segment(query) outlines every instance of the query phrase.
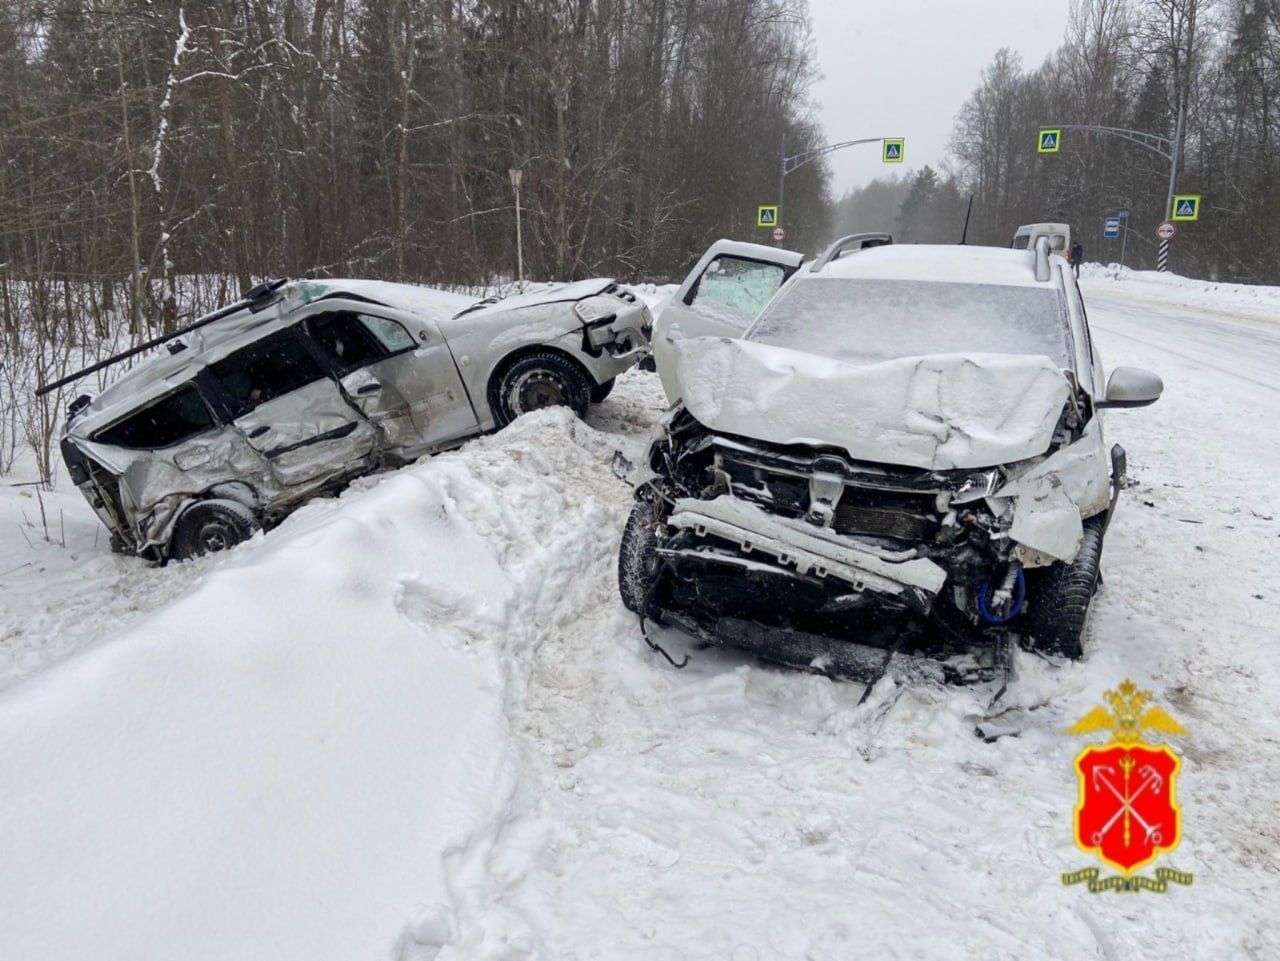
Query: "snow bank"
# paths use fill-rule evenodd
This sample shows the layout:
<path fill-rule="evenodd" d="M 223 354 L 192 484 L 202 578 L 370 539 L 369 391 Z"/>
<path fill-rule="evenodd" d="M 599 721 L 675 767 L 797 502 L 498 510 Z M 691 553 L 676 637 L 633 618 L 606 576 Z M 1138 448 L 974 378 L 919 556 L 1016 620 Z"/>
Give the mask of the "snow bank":
<path fill-rule="evenodd" d="M 1153 299 L 1180 307 L 1191 306 L 1232 318 L 1260 322 L 1273 329 L 1280 327 L 1280 287 L 1226 283 L 1189 278 L 1170 272 L 1138 271 L 1116 264 L 1105 265 L 1092 263 L 1083 265 L 1081 275 L 1087 297 L 1094 292 L 1110 297 Z"/>
<path fill-rule="evenodd" d="M 614 545 L 586 538 L 565 517 L 593 518 L 572 477 L 602 473 L 612 447 L 559 411 L 524 419 L 502 436 L 361 486 L 371 489 L 304 508 L 274 533 L 232 553 L 189 594 L 108 642 L 0 695 L 0 901 L 5 911 L 4 954 L 16 958 L 270 958 L 343 959 L 392 956 L 399 941 L 429 947 L 448 939 L 451 922 L 444 858 L 496 810 L 512 775 L 504 708 L 509 648 L 533 636 L 544 606 L 575 597 L 572 580 Z"/>

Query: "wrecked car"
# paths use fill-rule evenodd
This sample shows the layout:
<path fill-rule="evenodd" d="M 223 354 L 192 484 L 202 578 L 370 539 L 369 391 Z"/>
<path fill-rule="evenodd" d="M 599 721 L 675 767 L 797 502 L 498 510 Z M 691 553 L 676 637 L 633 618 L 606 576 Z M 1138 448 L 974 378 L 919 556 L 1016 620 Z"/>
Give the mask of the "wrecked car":
<path fill-rule="evenodd" d="M 1043 651 L 1078 658 L 1107 528 L 1125 475 L 1125 452 L 1103 442 L 1102 409 L 1150 405 L 1163 390 L 1156 374 L 1120 367 L 1106 380 L 1089 331 L 1083 299 L 1066 262 L 1042 238 L 1033 250 L 897 245 L 884 233 L 844 237 L 808 266 L 799 254 L 751 244 L 718 241 L 700 261 L 655 323 L 654 354 L 671 407 L 633 475 L 636 500 L 620 546 L 619 579 L 622 601 L 642 618 L 682 630 L 708 643 L 744 648 L 766 659 L 837 676 L 868 678 L 895 665 L 953 681 L 1001 676 L 1013 637 Z"/>
<path fill-rule="evenodd" d="M 160 562 L 232 547 L 317 493 L 334 489 L 358 475 L 454 446 L 470 437 L 503 426 L 524 412 L 560 404 L 581 414 L 608 394 L 616 377 L 647 353 L 652 320 L 647 306 L 611 280 L 585 281 L 477 304 L 470 299 L 430 288 L 365 280 L 327 280 L 261 284 L 244 300 L 200 320 L 175 336 L 150 342 L 129 354 L 164 343 L 167 352 L 140 365 L 92 400 L 82 395 L 70 407 L 60 448 L 72 478 L 113 536 L 113 547 Z"/>

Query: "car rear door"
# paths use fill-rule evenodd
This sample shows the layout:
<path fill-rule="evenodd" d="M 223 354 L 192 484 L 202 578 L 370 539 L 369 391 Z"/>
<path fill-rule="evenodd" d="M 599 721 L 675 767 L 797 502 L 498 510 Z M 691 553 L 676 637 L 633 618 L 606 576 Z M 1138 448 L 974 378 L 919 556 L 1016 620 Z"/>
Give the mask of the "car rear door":
<path fill-rule="evenodd" d="M 799 268 L 804 259 L 801 253 L 755 244 L 721 240 L 711 246 L 698 262 L 656 320 L 652 345 L 655 363 L 668 399 L 674 403 L 680 395 L 675 376 L 675 343 L 683 338 L 710 336 L 741 337 L 775 293 Z"/>
<path fill-rule="evenodd" d="M 225 417 L 244 435 L 248 443 L 266 459 L 279 483 L 287 487 L 339 477 L 356 469 L 372 454 L 377 431 L 345 398 L 340 387 L 294 327 L 266 335 L 208 366 Z"/>
<path fill-rule="evenodd" d="M 379 305 L 337 299 L 313 306 L 302 323 L 303 330 L 327 358 L 351 399 L 382 431 L 386 448 L 408 455 L 478 431 L 478 421 L 447 344 L 437 325 L 430 319 Z"/>

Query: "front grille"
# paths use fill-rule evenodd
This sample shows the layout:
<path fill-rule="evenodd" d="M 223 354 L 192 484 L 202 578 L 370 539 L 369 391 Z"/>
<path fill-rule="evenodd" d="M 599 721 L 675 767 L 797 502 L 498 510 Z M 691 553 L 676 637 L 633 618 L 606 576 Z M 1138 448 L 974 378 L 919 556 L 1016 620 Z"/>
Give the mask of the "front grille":
<path fill-rule="evenodd" d="M 831 526 L 837 533 L 886 537 L 903 540 L 920 541 L 930 538 L 937 526 L 934 519 L 919 511 L 919 506 L 907 503 L 895 505 L 877 505 L 860 502 L 856 491 L 846 490 L 845 495 L 835 508 Z"/>

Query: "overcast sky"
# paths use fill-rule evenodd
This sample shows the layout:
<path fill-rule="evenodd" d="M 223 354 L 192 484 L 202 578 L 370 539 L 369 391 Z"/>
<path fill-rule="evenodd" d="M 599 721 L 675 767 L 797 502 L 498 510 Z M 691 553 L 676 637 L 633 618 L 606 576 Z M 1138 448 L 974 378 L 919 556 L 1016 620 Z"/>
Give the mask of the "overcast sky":
<path fill-rule="evenodd" d="M 1068 0 L 809 0 L 819 69 L 824 76 L 812 91 L 828 142 L 869 137 L 900 136 L 907 138 L 906 162 L 899 169 L 882 165 L 876 145 L 854 147 L 828 156 L 836 198 L 851 187 L 867 182 L 888 170 L 908 170 L 930 164 L 936 167 L 946 154 L 954 117 L 979 81 L 979 74 L 1001 46 L 1018 50 L 1027 66 L 1038 66 L 1062 41 L 1067 17 Z"/>

